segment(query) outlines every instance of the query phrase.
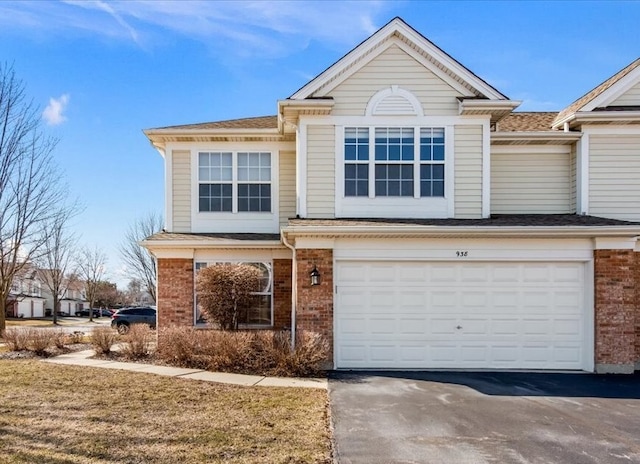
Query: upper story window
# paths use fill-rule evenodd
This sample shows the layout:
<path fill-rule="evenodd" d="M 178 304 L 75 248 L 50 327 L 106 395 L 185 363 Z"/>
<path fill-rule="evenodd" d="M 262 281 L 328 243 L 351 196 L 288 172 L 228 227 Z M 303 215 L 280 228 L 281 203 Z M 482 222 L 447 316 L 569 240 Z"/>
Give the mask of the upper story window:
<path fill-rule="evenodd" d="M 445 128 L 405 127 L 346 127 L 344 137 L 344 192 L 346 197 L 445 197 Z M 374 147 L 372 158 L 370 147 Z"/>
<path fill-rule="evenodd" d="M 199 212 L 271 212 L 272 194 L 271 187 L 271 153 L 267 152 L 199 152 L 198 157 L 198 180 Z"/>

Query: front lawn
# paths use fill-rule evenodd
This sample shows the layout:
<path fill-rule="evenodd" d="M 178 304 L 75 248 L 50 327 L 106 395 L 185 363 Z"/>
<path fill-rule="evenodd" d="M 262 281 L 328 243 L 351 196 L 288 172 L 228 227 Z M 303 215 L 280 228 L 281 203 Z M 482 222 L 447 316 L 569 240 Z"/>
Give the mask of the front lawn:
<path fill-rule="evenodd" d="M 114 370 L 48 364 L 35 360 L 0 360 L 0 456 L 5 464 L 26 463 L 58 464 L 87 463 L 326 463 L 330 462 L 330 442 L 327 411 L 327 392 L 323 390 L 289 388 L 241 387 Z"/>

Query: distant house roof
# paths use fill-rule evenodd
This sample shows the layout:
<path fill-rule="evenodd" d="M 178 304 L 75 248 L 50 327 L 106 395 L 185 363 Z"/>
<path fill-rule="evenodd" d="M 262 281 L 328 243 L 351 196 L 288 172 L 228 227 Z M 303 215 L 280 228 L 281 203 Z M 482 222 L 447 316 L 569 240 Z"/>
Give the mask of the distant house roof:
<path fill-rule="evenodd" d="M 554 120 L 554 123 L 563 119 L 567 116 L 579 110 L 611 87 L 639 66 L 640 66 L 640 57 L 626 67 L 575 101 L 566 108 L 561 111 Z"/>
<path fill-rule="evenodd" d="M 153 130 L 190 130 L 227 129 L 277 129 L 277 116 L 273 115 L 274 116 L 266 116 L 245 118 L 211 122 L 161 127 Z"/>
<path fill-rule="evenodd" d="M 554 120 L 558 114 L 558 112 L 514 112 L 499 121 L 498 126 L 500 132 L 518 132 L 541 131 L 552 131 L 551 127 Z"/>

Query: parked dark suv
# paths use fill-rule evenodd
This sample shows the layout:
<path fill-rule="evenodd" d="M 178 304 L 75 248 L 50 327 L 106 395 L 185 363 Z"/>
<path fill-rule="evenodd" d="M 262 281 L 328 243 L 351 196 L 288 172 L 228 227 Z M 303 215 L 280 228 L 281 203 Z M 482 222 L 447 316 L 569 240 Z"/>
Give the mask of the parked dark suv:
<path fill-rule="evenodd" d="M 119 333 L 123 334 L 128 332 L 130 325 L 138 323 L 147 324 L 152 328 L 156 328 L 156 310 L 150 307 L 133 307 L 129 308 L 124 308 L 117 311 L 112 315 L 111 327 L 117 329 Z"/>

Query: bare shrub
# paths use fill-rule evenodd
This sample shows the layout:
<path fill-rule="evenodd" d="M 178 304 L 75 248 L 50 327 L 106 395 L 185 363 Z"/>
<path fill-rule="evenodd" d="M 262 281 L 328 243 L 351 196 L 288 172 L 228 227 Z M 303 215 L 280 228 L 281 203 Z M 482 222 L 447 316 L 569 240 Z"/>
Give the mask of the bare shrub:
<path fill-rule="evenodd" d="M 59 329 L 54 331 L 53 338 L 53 343 L 56 348 L 60 350 L 64 350 L 66 343 L 67 345 L 67 336 L 63 330 Z"/>
<path fill-rule="evenodd" d="M 84 332 L 78 331 L 74 331 L 73 333 L 69 334 L 67 334 L 66 339 L 66 344 L 79 344 L 84 343 L 84 336 L 85 336 Z"/>
<path fill-rule="evenodd" d="M 160 333 L 156 355 L 158 359 L 169 364 L 185 367 L 227 372 L 288 376 L 311 376 L 321 372 L 328 353 L 328 343 L 318 334 L 307 332 L 297 334 L 296 350 L 291 351 L 290 331 L 238 331 L 200 330 L 192 328 L 175 327 L 163 329 Z"/>
<path fill-rule="evenodd" d="M 134 360 L 145 358 L 149 356 L 152 352 L 152 346 L 155 339 L 155 332 L 151 330 L 149 326 L 145 324 L 132 324 L 124 339 L 124 343 L 121 351 L 126 358 Z"/>
<path fill-rule="evenodd" d="M 32 328 L 27 330 L 28 334 L 27 348 L 40 356 L 47 355 L 46 350 L 52 346 L 53 346 L 55 337 L 56 336 L 55 332 L 49 329 L 42 329 Z"/>
<path fill-rule="evenodd" d="M 291 375 L 304 377 L 316 375 L 322 372 L 325 363 L 329 352 L 329 344 L 327 340 L 318 333 L 305 331 L 297 333 L 295 350 L 291 352 L 288 361 L 288 371 Z"/>
<path fill-rule="evenodd" d="M 118 339 L 117 333 L 109 327 L 96 327 L 92 332 L 90 336 L 91 343 L 94 349 L 97 354 L 106 354 L 110 353 L 114 345 Z"/>
<path fill-rule="evenodd" d="M 14 328 L 7 328 L 4 332 L 3 337 L 8 346 L 11 351 L 22 351 L 27 350 L 28 338 L 28 332 L 26 329 Z"/>
<path fill-rule="evenodd" d="M 240 322 L 245 319 L 249 309 L 256 301 L 255 292 L 260 291 L 262 282 L 262 270 L 250 264 L 236 263 L 219 263 L 200 270 L 197 277 L 196 286 L 198 301 L 208 319 L 219 325 L 222 330 L 237 330 Z"/>

